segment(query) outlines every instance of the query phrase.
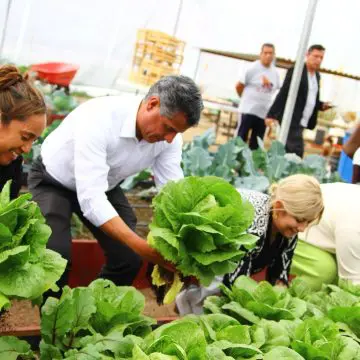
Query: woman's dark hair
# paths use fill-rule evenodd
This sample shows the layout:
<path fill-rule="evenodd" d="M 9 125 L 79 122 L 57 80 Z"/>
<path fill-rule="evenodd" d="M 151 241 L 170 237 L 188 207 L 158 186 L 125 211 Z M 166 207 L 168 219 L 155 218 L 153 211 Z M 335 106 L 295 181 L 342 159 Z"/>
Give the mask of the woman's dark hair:
<path fill-rule="evenodd" d="M 28 116 L 35 115 L 46 114 L 46 107 L 43 95 L 41 93 L 36 87 L 32 85 L 27 76 L 23 76 L 15 66 L 11 65 L 0 65 L 0 119 L 1 123 L 7 125 L 14 119 L 24 121 Z"/>

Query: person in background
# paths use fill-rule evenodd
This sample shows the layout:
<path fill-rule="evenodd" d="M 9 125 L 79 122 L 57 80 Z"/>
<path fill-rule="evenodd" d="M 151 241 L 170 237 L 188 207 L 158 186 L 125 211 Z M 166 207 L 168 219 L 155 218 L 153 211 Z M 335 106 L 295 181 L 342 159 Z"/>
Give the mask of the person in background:
<path fill-rule="evenodd" d="M 329 103 L 321 102 L 319 98 L 320 80 L 319 70 L 325 54 L 325 48 L 321 45 L 311 45 L 308 50 L 303 70 L 298 92 L 292 117 L 285 150 L 289 153 L 294 153 L 303 158 L 304 150 L 303 129 L 314 129 L 317 123 L 318 110 L 324 111 L 332 107 Z M 271 126 L 276 121 L 281 123 L 283 116 L 292 78 L 294 67 L 288 70 L 282 86 L 269 110 L 265 121 L 267 126 Z"/>
<path fill-rule="evenodd" d="M 356 184 L 360 183 L 360 125 L 358 125 L 354 130 L 347 142 L 344 144 L 343 149 L 346 155 L 350 157 L 353 161 L 353 167 L 352 184 Z"/>
<path fill-rule="evenodd" d="M 273 63 L 275 55 L 275 48 L 273 44 L 265 43 L 262 46 L 259 60 L 254 62 L 244 71 L 240 74 L 240 78 L 236 85 L 237 94 L 241 97 L 238 135 L 247 143 L 250 130 L 251 132 L 249 146 L 252 150 L 258 148 L 258 144 L 257 137 L 263 139 L 266 127 L 265 124 L 265 118 L 270 107 L 273 93 L 280 88 L 280 78 L 275 66 Z"/>
<path fill-rule="evenodd" d="M 336 282 L 338 278 L 351 281 L 356 284 L 360 284 L 360 224 L 359 220 L 360 208 L 360 186 L 358 185 L 343 183 L 332 183 L 328 184 L 321 184 L 321 188 L 325 210 L 319 224 L 309 227 L 306 232 L 298 234 L 299 240 L 294 255 L 290 273 L 305 279 L 314 290 L 320 289 L 323 283 L 331 284 Z"/>
<path fill-rule="evenodd" d="M 203 106 L 201 95 L 198 88 L 190 78 L 183 76 L 168 76 L 162 78 L 151 87 L 145 98 L 133 95 L 110 96 L 95 98 L 84 103 L 71 112 L 53 132 L 47 137 L 42 145 L 41 154 L 34 163 L 28 177 L 29 189 L 38 203 L 46 220 L 53 231 L 47 246 L 71 261 L 71 221 L 72 213 L 76 213 L 98 241 L 104 252 L 107 261 L 99 275 L 119 285 L 131 285 L 142 264 L 142 258 L 167 266 L 165 260 L 140 237 L 135 233 L 136 217 L 119 184 L 128 177 L 150 167 L 153 171 L 156 185 L 160 187 L 170 180 L 178 180 L 184 176 L 181 168 L 182 140 L 181 133 L 198 123 Z M 61 287 L 68 283 L 69 266 L 58 283 Z"/>
<path fill-rule="evenodd" d="M 17 197 L 21 187 L 22 179 L 22 164 L 23 160 L 21 154 L 29 152 L 32 144 L 36 138 L 40 136 L 46 124 L 46 108 L 44 99 L 42 95 L 26 78 L 22 76 L 18 69 L 12 65 L 2 65 L 0 68 L 0 191 L 8 180 L 12 180 L 10 191 L 11 200 Z"/>
<path fill-rule="evenodd" d="M 255 191 L 238 189 L 243 199 L 250 202 L 255 210 L 255 216 L 252 224 L 247 232 L 260 237 L 255 247 L 245 255 L 234 272 L 219 278 L 207 288 L 193 285 L 181 292 L 178 296 L 176 302 L 180 315 L 184 315 L 188 313 L 201 313 L 204 299 L 219 292 L 218 286 L 221 282 L 230 287 L 240 275 L 250 276 L 266 269 L 266 280 L 273 284 L 288 284 L 290 268 L 294 251 L 297 243 L 297 234 L 304 231 L 309 225 L 320 220 L 324 208 L 320 186 L 316 178 L 306 175 L 298 174 L 287 177 L 272 185 L 268 195 Z"/>
<path fill-rule="evenodd" d="M 352 134 L 343 146 L 343 150 L 347 156 L 348 156 L 352 159 L 356 151 L 360 146 L 360 124 L 358 124 L 353 130 Z"/>
<path fill-rule="evenodd" d="M 353 166 L 352 183 L 355 184 L 359 184 L 360 182 L 360 146 L 355 152 L 354 156 L 353 157 Z"/>

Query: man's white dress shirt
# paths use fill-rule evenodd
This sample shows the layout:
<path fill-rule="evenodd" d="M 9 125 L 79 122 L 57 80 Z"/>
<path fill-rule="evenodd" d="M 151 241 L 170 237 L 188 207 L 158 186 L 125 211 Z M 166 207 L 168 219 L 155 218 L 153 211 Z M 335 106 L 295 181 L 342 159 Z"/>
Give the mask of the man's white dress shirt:
<path fill-rule="evenodd" d="M 182 149 L 182 139 L 181 134 L 177 135 L 171 144 L 164 141 L 151 144 L 143 140 L 139 141 L 136 137 L 136 117 L 142 98 L 134 95 L 100 97 L 90 100 L 82 104 L 67 116 L 59 127 L 47 137 L 42 146 L 41 153 L 44 165 L 48 173 L 65 187 L 76 192 L 84 216 L 96 226 L 100 226 L 111 219 L 118 215 L 116 211 L 107 199 L 105 192 L 109 191 L 118 185 L 120 181 L 144 169 L 152 167 L 156 185 L 161 186 L 170 180 L 176 180 L 184 177 L 180 166 Z"/>
<path fill-rule="evenodd" d="M 315 73 L 311 74 L 312 73 L 307 72 L 308 80 L 308 91 L 306 103 L 300 123 L 302 127 L 307 128 L 309 121 L 310 118 L 314 110 L 316 103 L 317 96 L 318 90 L 318 85 L 316 75 Z"/>

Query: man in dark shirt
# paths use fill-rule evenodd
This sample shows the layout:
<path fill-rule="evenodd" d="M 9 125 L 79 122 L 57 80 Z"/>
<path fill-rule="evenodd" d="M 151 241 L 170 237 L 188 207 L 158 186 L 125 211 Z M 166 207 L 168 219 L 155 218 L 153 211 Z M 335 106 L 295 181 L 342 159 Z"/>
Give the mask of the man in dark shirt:
<path fill-rule="evenodd" d="M 317 123 L 317 115 L 319 110 L 324 111 L 332 107 L 328 103 L 324 103 L 319 100 L 320 76 L 319 71 L 325 52 L 325 48 L 320 45 L 312 45 L 308 50 L 305 64 L 303 70 L 298 92 L 292 117 L 286 145 L 286 151 L 290 153 L 295 153 L 302 158 L 304 152 L 303 131 L 306 128 L 311 130 L 315 128 Z M 281 122 L 282 120 L 293 74 L 294 66 L 287 71 L 285 80 L 268 113 L 265 121 L 267 126 L 271 125 L 275 121 Z"/>

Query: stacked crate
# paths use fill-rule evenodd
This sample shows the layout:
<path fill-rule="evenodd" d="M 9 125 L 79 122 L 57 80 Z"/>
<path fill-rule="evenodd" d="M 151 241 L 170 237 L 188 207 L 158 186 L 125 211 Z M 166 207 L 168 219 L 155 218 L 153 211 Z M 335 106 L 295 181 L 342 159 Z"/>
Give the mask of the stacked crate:
<path fill-rule="evenodd" d="M 183 55 L 185 43 L 165 33 L 153 30 L 139 29 L 137 35 L 137 40 L 135 47 L 130 80 L 134 82 L 146 85 L 151 85 L 161 78 L 163 76 L 174 74 L 178 74 L 183 60 Z"/>

